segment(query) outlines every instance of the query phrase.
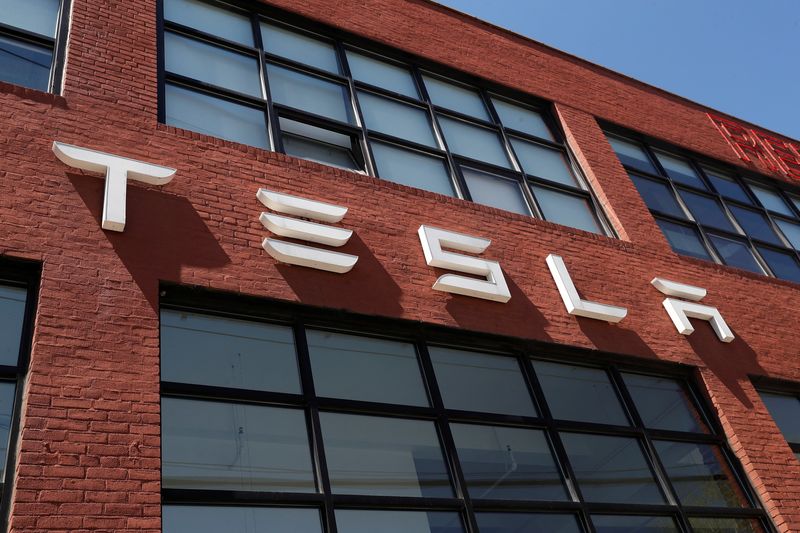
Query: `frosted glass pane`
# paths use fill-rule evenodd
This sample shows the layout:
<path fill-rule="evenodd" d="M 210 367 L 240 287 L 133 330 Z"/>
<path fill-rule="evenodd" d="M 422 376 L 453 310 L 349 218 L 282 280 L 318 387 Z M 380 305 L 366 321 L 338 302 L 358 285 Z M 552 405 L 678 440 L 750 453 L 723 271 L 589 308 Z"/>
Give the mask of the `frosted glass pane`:
<path fill-rule="evenodd" d="M 21 288 L 0 286 L 0 365 L 16 366 L 18 362 L 22 332 L 27 291 Z"/>
<path fill-rule="evenodd" d="M 524 171 L 528 174 L 567 185 L 577 187 L 578 183 L 575 179 L 562 152 L 548 148 L 516 138 L 510 138 L 515 153 Z"/>
<path fill-rule="evenodd" d="M 367 92 L 359 91 L 358 98 L 366 127 L 370 129 L 421 144 L 438 148 L 438 144 L 434 136 L 428 113 L 422 109 L 404 104 L 398 101 L 381 97 Z"/>
<path fill-rule="evenodd" d="M 603 232 L 598 222 L 594 216 L 592 208 L 588 201 L 581 197 L 575 196 L 550 189 L 533 185 L 532 188 L 546 220 L 591 232 L 602 234 Z"/>
<path fill-rule="evenodd" d="M 339 73 L 339 65 L 333 45 L 327 42 L 267 23 L 261 23 L 262 38 L 265 51 L 280 56 L 330 72 Z"/>
<path fill-rule="evenodd" d="M 168 32 L 165 36 L 165 66 L 168 71 L 256 97 L 262 96 L 257 59 Z"/>
<path fill-rule="evenodd" d="M 794 217 L 794 214 L 787 204 L 783 200 L 774 190 L 752 184 L 750 184 L 750 188 L 764 207 L 771 211 L 785 215 Z"/>
<path fill-rule="evenodd" d="M 644 150 L 640 145 L 614 137 L 609 136 L 608 140 L 623 165 L 655 174 L 657 174 L 657 171 Z"/>
<path fill-rule="evenodd" d="M 358 163 L 353 152 L 353 143 L 350 137 L 339 133 L 280 117 L 279 122 L 282 134 L 283 147 L 286 154 L 338 167 L 354 170 L 363 170 L 362 166 Z"/>
<path fill-rule="evenodd" d="M 456 85 L 428 76 L 423 76 L 425 85 L 429 96 L 433 104 L 450 109 L 488 121 L 490 118 L 481 98 L 475 90 L 466 88 Z"/>
<path fill-rule="evenodd" d="M 171 21 L 200 30 L 207 33 L 249 46 L 253 46 L 253 32 L 251 23 L 248 17 L 223 9 L 214 6 L 199 0 L 164 0 L 164 18 Z"/>
<path fill-rule="evenodd" d="M 522 193 L 521 187 L 517 181 L 503 178 L 490 174 L 470 169 L 464 168 L 462 172 L 473 201 L 486 205 L 529 216 L 530 213 Z"/>
<path fill-rule="evenodd" d="M 504 127 L 530 134 L 535 136 L 553 141 L 554 139 L 550 130 L 540 113 L 523 107 L 518 106 L 496 98 L 492 98 L 494 106 Z"/>
<path fill-rule="evenodd" d="M 409 70 L 377 59 L 348 50 L 346 54 L 351 73 L 354 79 L 415 98 L 419 98 L 417 89 Z"/>
<path fill-rule="evenodd" d="M 322 532 L 319 512 L 315 509 L 263 507 L 178 505 L 164 505 L 162 513 L 163 533 L 223 533 L 289 532 L 318 533 Z"/>
<path fill-rule="evenodd" d="M 345 87 L 336 83 L 330 82 L 298 72 L 274 65 L 268 63 L 267 71 L 272 98 L 274 102 L 296 108 L 303 111 L 319 115 L 344 122 L 351 122 L 350 104 Z"/>
<path fill-rule="evenodd" d="M 178 127 L 233 141 L 266 149 L 270 148 L 263 111 L 171 85 L 166 85 L 166 123 Z"/>
<path fill-rule="evenodd" d="M 375 161 L 381 178 L 398 183 L 450 196 L 455 196 L 452 182 L 443 159 L 438 158 L 399 148 L 391 145 L 373 142 L 371 146 Z"/>
<path fill-rule="evenodd" d="M 1 0 L 0 5 L 0 23 L 19 28 L 28 31 L 51 37 L 55 37 L 60 0 Z"/>
<path fill-rule="evenodd" d="M 506 152 L 497 133 L 487 129 L 471 125 L 461 121 L 440 116 L 439 122 L 443 130 L 445 139 L 451 151 L 460 155 L 507 168 L 511 168 Z"/>

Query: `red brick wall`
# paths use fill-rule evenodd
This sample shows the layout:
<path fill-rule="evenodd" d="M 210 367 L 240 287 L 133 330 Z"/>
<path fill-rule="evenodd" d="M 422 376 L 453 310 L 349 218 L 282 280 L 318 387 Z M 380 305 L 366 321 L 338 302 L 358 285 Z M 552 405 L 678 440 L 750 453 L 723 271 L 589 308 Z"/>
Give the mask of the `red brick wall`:
<path fill-rule="evenodd" d="M 796 340 L 798 286 L 673 254 L 592 117 L 599 117 L 734 164 L 734 154 L 698 106 L 421 1 L 369 0 L 331 2 L 278 0 L 276 4 L 553 101 L 570 143 L 622 239 L 611 239 L 231 143 L 156 124 L 157 88 L 155 1 L 75 0 L 63 98 L 0 84 L 0 254 L 41 261 L 43 270 L 17 463 L 11 519 L 12 531 L 159 531 L 160 519 L 158 288 L 162 280 L 364 313 L 423 321 L 697 366 L 733 448 L 781 532 L 800 531 L 800 468 L 750 383 L 750 374 L 800 381 L 800 360 Z M 263 187 L 349 206 L 343 225 L 356 233 L 343 250 L 361 256 L 350 274 L 338 275 L 278 264 L 263 252 L 257 188 Z M 416 230 L 423 223 L 492 238 L 486 257 L 501 261 L 513 296 L 507 305 L 449 295 L 430 289 L 438 273 L 425 265 Z M 58 162 L 49 149 L 53 139 L 178 168 L 176 178 L 162 189 L 133 183 L 128 188 L 128 226 L 124 233 L 103 232 L 99 225 L 103 186 L 100 176 L 71 169 Z M 738 338 L 731 344 L 720 343 L 704 323 L 689 338 L 678 334 L 661 305 L 662 295 L 648 284 L 656 275 L 708 288 L 707 303 L 718 306 Z M 544 262 L 548 253 L 561 254 L 584 297 L 628 307 L 630 316 L 616 326 L 567 315 Z"/>

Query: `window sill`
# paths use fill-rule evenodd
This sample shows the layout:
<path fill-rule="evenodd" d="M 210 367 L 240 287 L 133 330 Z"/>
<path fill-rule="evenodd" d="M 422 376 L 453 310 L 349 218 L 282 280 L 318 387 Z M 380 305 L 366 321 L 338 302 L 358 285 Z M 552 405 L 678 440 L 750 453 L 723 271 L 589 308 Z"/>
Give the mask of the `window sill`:
<path fill-rule="evenodd" d="M 66 109 L 68 108 L 67 101 L 63 96 L 18 85 L 3 81 L 0 81 L 0 94 L 12 94 L 22 99 L 45 104 Z"/>

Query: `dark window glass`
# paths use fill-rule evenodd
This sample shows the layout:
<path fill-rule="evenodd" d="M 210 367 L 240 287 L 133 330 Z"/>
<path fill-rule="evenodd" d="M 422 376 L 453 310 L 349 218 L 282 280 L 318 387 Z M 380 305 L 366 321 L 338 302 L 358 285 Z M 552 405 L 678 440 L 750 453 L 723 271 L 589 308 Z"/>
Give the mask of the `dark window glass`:
<path fill-rule="evenodd" d="M 308 346 L 314 377 L 316 395 L 356 400 L 427 406 L 428 400 L 421 376 L 414 344 L 314 330 L 307 330 Z"/>
<path fill-rule="evenodd" d="M 795 196 L 790 194 L 789 198 L 794 205 L 797 210 L 800 210 L 800 197 Z"/>
<path fill-rule="evenodd" d="M 60 6 L 60 0 L 4 0 L 0 12 L 0 23 L 49 37 L 55 37 L 57 20 Z"/>
<path fill-rule="evenodd" d="M 161 314 L 161 379 L 167 381 L 246 389 L 293 393 L 300 393 L 300 383 L 292 329 L 288 327 L 164 309 Z"/>
<path fill-rule="evenodd" d="M 261 33 L 265 51 L 269 53 L 283 57 L 324 70 L 336 73 L 340 72 L 337 58 L 332 44 L 268 23 L 261 23 Z"/>
<path fill-rule="evenodd" d="M 534 360 L 533 365 L 553 417 L 558 419 L 622 425 L 628 425 L 627 417 L 606 372 L 601 369 L 569 365 L 544 361 Z"/>
<path fill-rule="evenodd" d="M 550 188 L 531 185 L 532 190 L 538 201 L 544 216 L 545 220 L 595 233 L 603 233 L 589 203 L 585 198 L 562 192 Z"/>
<path fill-rule="evenodd" d="M 409 141 L 434 147 L 438 147 L 428 115 L 423 109 L 405 104 L 398 101 L 382 97 L 359 90 L 358 97 L 366 127 L 372 130 L 392 135 Z"/>
<path fill-rule="evenodd" d="M 704 444 L 666 441 L 654 441 L 654 445 L 675 491 L 681 503 L 687 506 L 734 507 L 744 507 L 749 506 L 740 490 L 721 450 L 717 446 Z"/>
<path fill-rule="evenodd" d="M 0 381 L 0 480 L 5 479 L 5 474 L 6 462 L 8 458 L 8 450 L 10 435 L 10 430 L 14 413 L 14 408 L 16 388 L 16 383 L 8 381 Z"/>
<path fill-rule="evenodd" d="M 690 518 L 689 521 L 694 533 L 762 533 L 764 530 L 757 520 L 753 519 L 719 518 Z"/>
<path fill-rule="evenodd" d="M 647 461 L 637 440 L 633 438 L 588 434 L 562 433 L 561 438 L 572 466 L 584 499 L 590 502 L 601 502 L 663 504 L 664 499 Z"/>
<path fill-rule="evenodd" d="M 776 277 L 787 280 L 796 282 L 800 282 L 800 267 L 794 254 L 782 252 L 762 247 L 757 247 L 759 252 L 770 268 Z"/>
<path fill-rule="evenodd" d="M 262 531 L 316 533 L 322 533 L 319 511 L 315 509 L 268 507 L 169 505 L 164 505 L 162 513 L 162 523 L 163 533 L 250 533 Z"/>
<path fill-rule="evenodd" d="M 460 424 L 450 424 L 461 467 L 472 499 L 529 500 L 566 500 L 568 496 L 545 435 L 543 431 L 517 428 Z"/>
<path fill-rule="evenodd" d="M 449 148 L 453 152 L 460 155 L 506 168 L 511 168 L 506 152 L 496 132 L 485 128 L 475 126 L 463 121 L 440 116 L 439 121 Z"/>
<path fill-rule="evenodd" d="M 787 221 L 779 219 L 775 219 L 776 224 L 777 224 L 791 244 L 795 249 L 800 251 L 800 225 Z"/>
<path fill-rule="evenodd" d="M 45 47 L 6 37 L 0 35 L 0 80 L 11 83 L 44 91 L 48 90 L 48 85 L 52 60 L 52 50 Z"/>
<path fill-rule="evenodd" d="M 750 188 L 764 207 L 769 210 L 778 213 L 789 216 L 794 216 L 794 214 L 787 204 L 783 200 L 774 190 L 769 188 L 760 186 L 753 184 L 749 184 Z"/>
<path fill-rule="evenodd" d="M 18 362 L 22 332 L 27 291 L 25 289 L 5 286 L 0 286 L 0 365 L 16 366 Z"/>
<path fill-rule="evenodd" d="M 577 183 L 570 169 L 564 154 L 560 151 L 545 147 L 538 144 L 511 137 L 510 140 L 519 161 L 524 171 L 528 174 L 556 182 L 575 187 Z"/>
<path fill-rule="evenodd" d="M 768 409 L 772 417 L 782 432 L 787 441 L 793 443 L 800 444 L 800 398 L 792 395 L 788 395 L 762 392 L 761 397 Z"/>
<path fill-rule="evenodd" d="M 737 221 L 744 230 L 746 234 L 752 238 L 757 239 L 773 244 L 782 245 L 782 243 L 763 214 L 757 211 L 736 206 L 731 205 L 730 209 Z"/>
<path fill-rule="evenodd" d="M 459 533 L 464 532 L 460 516 L 456 513 L 450 512 L 430 512 L 375 510 L 345 510 L 341 509 L 335 511 L 337 530 L 341 533 Z"/>
<path fill-rule="evenodd" d="M 725 264 L 754 272 L 762 275 L 764 272 L 753 255 L 748 245 L 742 242 L 720 236 L 709 234 L 708 236 L 715 248 L 718 254 Z"/>
<path fill-rule="evenodd" d="M 265 118 L 263 111 L 168 84 L 166 88 L 166 123 L 177 127 L 269 150 L 270 144 L 267 134 Z"/>
<path fill-rule="evenodd" d="M 424 83 L 431 101 L 436 105 L 454 110 L 464 114 L 488 121 L 490 119 L 482 100 L 478 93 L 474 90 L 440 80 L 440 79 L 425 75 L 424 78 Z"/>
<path fill-rule="evenodd" d="M 623 378 L 626 386 L 634 401 L 637 410 L 645 427 L 675 431 L 704 432 L 708 431 L 704 420 L 693 404 L 690 393 L 683 384 L 673 379 L 639 374 L 623 373 Z"/>
<path fill-rule="evenodd" d="M 452 409 L 526 416 L 537 416 L 537 412 L 533 404 L 518 363 L 514 358 L 430 346 L 429 351 L 434 367 L 439 388 L 446 408 Z"/>
<path fill-rule="evenodd" d="M 383 143 L 373 142 L 371 146 L 376 165 L 381 178 L 398 183 L 450 196 L 455 195 L 451 179 L 443 159 L 400 148 L 396 146 Z"/>
<path fill-rule="evenodd" d="M 253 46 L 253 32 L 251 23 L 248 17 L 226 10 L 215 7 L 206 2 L 199 0 L 164 0 L 164 19 L 182 24 L 225 39 L 249 46 Z"/>
<path fill-rule="evenodd" d="M 408 69 L 361 54 L 348 50 L 346 54 L 350 70 L 354 79 L 414 98 L 419 98 L 418 92 L 412 76 Z"/>
<path fill-rule="evenodd" d="M 326 129 L 281 117 L 279 123 L 281 128 L 284 151 L 289 155 L 329 165 L 352 170 L 360 171 L 364 168 L 356 159 L 354 151 L 354 142 L 352 137 Z"/>
<path fill-rule="evenodd" d="M 491 99 L 499 117 L 505 128 L 516 130 L 525 133 L 552 141 L 556 141 L 555 140 L 549 128 L 542 117 L 540 113 L 511 103 L 494 97 Z"/>
<path fill-rule="evenodd" d="M 252 491 L 314 492 L 315 488 L 305 417 L 302 410 L 252 405 L 169 398 L 162 398 L 162 484 L 166 488 L 201 489 Z"/>
<path fill-rule="evenodd" d="M 473 200 L 478 203 L 521 214 L 529 215 L 530 211 L 524 198 L 520 185 L 516 180 L 504 178 L 499 176 L 467 168 L 462 168 L 462 173 Z"/>
<path fill-rule="evenodd" d="M 736 232 L 736 230 L 718 202 L 713 198 L 683 190 L 680 190 L 680 194 L 696 221 L 700 224 L 726 230 L 732 232 Z"/>
<path fill-rule="evenodd" d="M 673 518 L 660 516 L 607 515 L 593 515 L 591 519 L 595 527 L 596 533 L 637 533 L 641 532 L 650 533 L 678 533 L 680 532 Z"/>
<path fill-rule="evenodd" d="M 350 494 L 429 497 L 452 497 L 453 493 L 434 424 L 427 421 L 413 420 L 323 412 L 320 416 L 324 444 L 332 491 L 338 494 Z"/>
<path fill-rule="evenodd" d="M 686 218 L 684 213 L 674 197 L 673 193 L 669 186 L 664 183 L 644 178 L 631 174 L 630 177 L 642 197 L 649 208 L 675 217 Z"/>
<path fill-rule="evenodd" d="M 560 533 L 581 533 L 582 530 L 575 515 L 561 514 L 504 513 L 498 513 L 478 512 L 476 517 L 480 533 L 512 533 L 535 532 Z"/>
<path fill-rule="evenodd" d="M 328 81 L 275 65 L 267 64 L 267 71 L 272 98 L 274 102 L 307 112 L 343 122 L 352 122 L 352 113 L 346 88 L 342 85 Z"/>
<path fill-rule="evenodd" d="M 735 180 L 725 176 L 719 172 L 706 168 L 705 167 L 705 172 L 707 176 L 712 183 L 714 187 L 722 196 L 750 204 L 753 203 L 740 184 Z"/>
<path fill-rule="evenodd" d="M 702 259 L 712 260 L 701 240 L 696 230 L 690 227 L 660 219 L 655 219 L 674 251 L 678 253 Z"/>
<path fill-rule="evenodd" d="M 660 151 L 655 151 L 656 155 L 665 171 L 674 181 L 698 188 L 705 189 L 706 187 L 697 173 L 686 159 L 671 155 Z"/>
<path fill-rule="evenodd" d="M 612 147 L 616 153 L 622 164 L 632 168 L 648 172 L 654 174 L 658 173 L 655 167 L 641 145 L 614 137 L 609 136 L 608 139 Z"/>

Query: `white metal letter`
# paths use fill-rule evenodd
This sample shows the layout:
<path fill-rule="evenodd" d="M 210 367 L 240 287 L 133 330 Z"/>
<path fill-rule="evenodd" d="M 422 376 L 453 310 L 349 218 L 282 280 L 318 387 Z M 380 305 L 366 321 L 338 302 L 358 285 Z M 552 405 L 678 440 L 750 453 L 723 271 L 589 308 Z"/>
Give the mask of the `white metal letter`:
<path fill-rule="evenodd" d="M 418 232 L 426 261 L 429 266 L 454 270 L 465 273 L 483 276 L 487 279 L 483 280 L 452 274 L 446 274 L 438 278 L 432 287 L 437 290 L 505 303 L 512 298 L 499 263 L 446 251 L 442 247 L 473 253 L 482 253 L 492 242 L 488 239 L 480 238 L 428 226 L 421 225 Z"/>
<path fill-rule="evenodd" d="M 696 318 L 710 322 L 712 328 L 720 340 L 727 343 L 732 342 L 735 337 L 717 308 L 698 303 L 707 293 L 706 289 L 656 277 L 650 283 L 665 295 L 683 298 L 691 301 L 682 300 L 675 298 L 667 298 L 663 301 L 663 305 L 679 333 L 689 336 L 695 330 L 688 318 Z"/>
<path fill-rule="evenodd" d="M 129 179 L 155 185 L 163 185 L 170 182 L 175 173 L 176 169 L 143 162 L 89 149 L 54 141 L 52 147 L 53 152 L 59 160 L 72 167 L 90 171 L 105 172 L 106 176 L 102 221 L 101 225 L 103 229 L 120 232 L 124 231 L 126 220 L 126 202 L 127 180 Z"/>
<path fill-rule="evenodd" d="M 285 263 L 338 273 L 350 272 L 358 260 L 358 256 L 267 238 L 262 243 L 263 248 L 275 259 Z M 262 225 L 277 235 L 337 247 L 345 245 L 353 234 L 353 231 L 269 213 L 263 212 L 260 217 Z M 325 222 L 338 222 L 346 215 L 347 208 L 259 188 L 257 197 L 266 207 L 278 212 Z"/>
<path fill-rule="evenodd" d="M 616 323 L 620 322 L 627 314 L 626 308 L 609 305 L 581 299 L 562 258 L 554 253 L 547 256 L 546 261 L 561 297 L 569 314 Z"/>

